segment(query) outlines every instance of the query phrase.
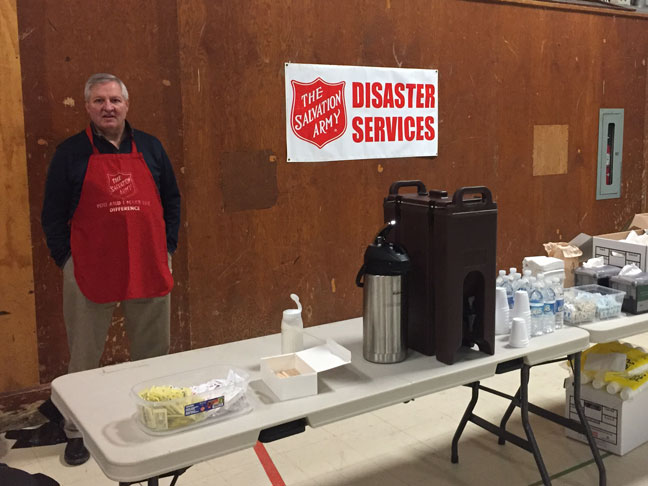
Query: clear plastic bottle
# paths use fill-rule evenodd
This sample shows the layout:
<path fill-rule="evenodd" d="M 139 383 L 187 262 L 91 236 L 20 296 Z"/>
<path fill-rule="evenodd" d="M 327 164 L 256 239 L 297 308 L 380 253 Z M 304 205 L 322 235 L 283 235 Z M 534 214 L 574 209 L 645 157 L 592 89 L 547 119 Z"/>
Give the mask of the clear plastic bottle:
<path fill-rule="evenodd" d="M 527 292 L 528 293 L 530 292 L 531 288 L 530 280 L 531 276 L 531 270 L 524 270 L 524 275 L 518 280 L 517 287 L 518 288 L 514 290 L 522 290 Z"/>
<path fill-rule="evenodd" d="M 553 279 L 553 286 L 555 297 L 555 329 L 558 330 L 563 328 L 564 322 L 564 292 L 562 283 L 559 278 L 555 277 Z"/>
<path fill-rule="evenodd" d="M 542 291 L 538 281 L 536 280 L 532 285 L 531 291 L 529 294 L 529 301 L 531 317 L 531 336 L 538 336 L 543 334 L 544 327 L 543 298 Z"/>
<path fill-rule="evenodd" d="M 518 273 L 517 272 L 515 267 L 511 267 L 509 270 L 509 276 L 513 290 L 514 292 L 516 288 L 517 287 L 520 274 Z"/>
<path fill-rule="evenodd" d="M 512 285 L 511 277 L 509 276 L 505 276 L 504 280 L 501 286 L 505 288 L 506 290 L 507 297 L 509 308 L 510 309 L 512 309 L 514 304 L 514 291 Z"/>
<path fill-rule="evenodd" d="M 499 274 L 496 279 L 496 287 L 501 287 L 505 278 L 506 278 L 506 271 L 502 269 L 503 270 L 499 270 Z"/>
<path fill-rule="evenodd" d="M 545 280 L 545 283 L 543 291 L 543 298 L 544 332 L 546 334 L 551 333 L 555 331 L 555 310 L 556 302 L 555 293 L 550 280 Z"/>

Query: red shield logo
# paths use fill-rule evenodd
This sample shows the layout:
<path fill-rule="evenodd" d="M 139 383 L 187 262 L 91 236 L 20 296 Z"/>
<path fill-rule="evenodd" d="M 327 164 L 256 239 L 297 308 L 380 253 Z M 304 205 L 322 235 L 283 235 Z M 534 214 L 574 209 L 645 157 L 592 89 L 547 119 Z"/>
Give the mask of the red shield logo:
<path fill-rule="evenodd" d="M 293 100 L 292 104 L 290 122 L 293 133 L 299 138 L 315 145 L 320 149 L 330 142 L 342 136 L 346 130 L 347 118 L 344 95 L 345 82 L 333 83 L 327 83 L 319 77 L 310 83 L 303 83 L 296 81 L 291 81 L 293 92 Z"/>
<path fill-rule="evenodd" d="M 109 183 L 108 186 L 110 195 L 114 197 L 119 197 L 119 198 L 133 195 L 135 193 L 136 189 L 132 179 L 132 175 L 127 173 L 119 173 L 115 174 L 108 174 Z"/>

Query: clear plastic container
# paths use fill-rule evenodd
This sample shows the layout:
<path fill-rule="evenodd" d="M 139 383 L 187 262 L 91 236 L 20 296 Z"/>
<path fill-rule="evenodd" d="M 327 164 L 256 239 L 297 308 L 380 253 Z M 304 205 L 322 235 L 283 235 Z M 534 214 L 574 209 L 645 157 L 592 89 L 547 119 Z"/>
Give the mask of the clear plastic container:
<path fill-rule="evenodd" d="M 588 299 L 583 299 L 580 292 L 573 287 L 564 289 L 563 319 L 565 324 L 570 325 L 576 325 L 594 321 L 596 317 L 596 305 Z"/>
<path fill-rule="evenodd" d="M 578 286 L 565 289 L 565 298 L 564 319 L 566 323 L 573 325 L 591 321 L 598 319 L 602 320 L 617 317 L 620 315 L 625 292 L 593 284 L 589 285 Z"/>
<path fill-rule="evenodd" d="M 234 417 L 251 411 L 252 407 L 247 397 L 247 390 L 249 375 L 242 370 L 225 366 L 212 366 L 204 368 L 148 380 L 132 387 L 131 396 L 137 408 L 136 421 L 147 433 L 158 435 L 171 433 Z"/>

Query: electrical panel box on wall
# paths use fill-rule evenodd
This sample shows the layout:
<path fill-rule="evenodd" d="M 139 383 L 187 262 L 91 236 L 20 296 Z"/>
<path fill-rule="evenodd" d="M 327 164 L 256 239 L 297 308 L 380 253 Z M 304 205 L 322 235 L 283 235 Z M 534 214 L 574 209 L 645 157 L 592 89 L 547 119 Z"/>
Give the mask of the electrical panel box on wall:
<path fill-rule="evenodd" d="M 623 125 L 624 109 L 600 109 L 599 120 L 599 133 L 596 200 L 604 199 L 619 198 L 621 195 L 621 183 L 623 143 Z"/>

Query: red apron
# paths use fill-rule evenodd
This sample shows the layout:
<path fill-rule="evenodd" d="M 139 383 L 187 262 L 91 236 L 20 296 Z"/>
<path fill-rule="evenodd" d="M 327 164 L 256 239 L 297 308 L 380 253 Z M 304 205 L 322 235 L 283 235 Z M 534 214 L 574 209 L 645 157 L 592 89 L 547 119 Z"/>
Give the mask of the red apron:
<path fill-rule="evenodd" d="M 133 138 L 131 154 L 101 154 L 94 145 L 91 128 L 87 127 L 86 133 L 93 147 L 93 155 L 90 156 L 78 206 L 71 220 L 71 252 L 73 257 L 75 278 L 82 293 L 90 300 L 97 303 L 113 302 L 131 299 L 156 297 L 166 295 L 173 288 L 173 280 L 168 266 L 165 223 L 159 194 L 155 182 L 142 154 L 138 152 Z"/>

